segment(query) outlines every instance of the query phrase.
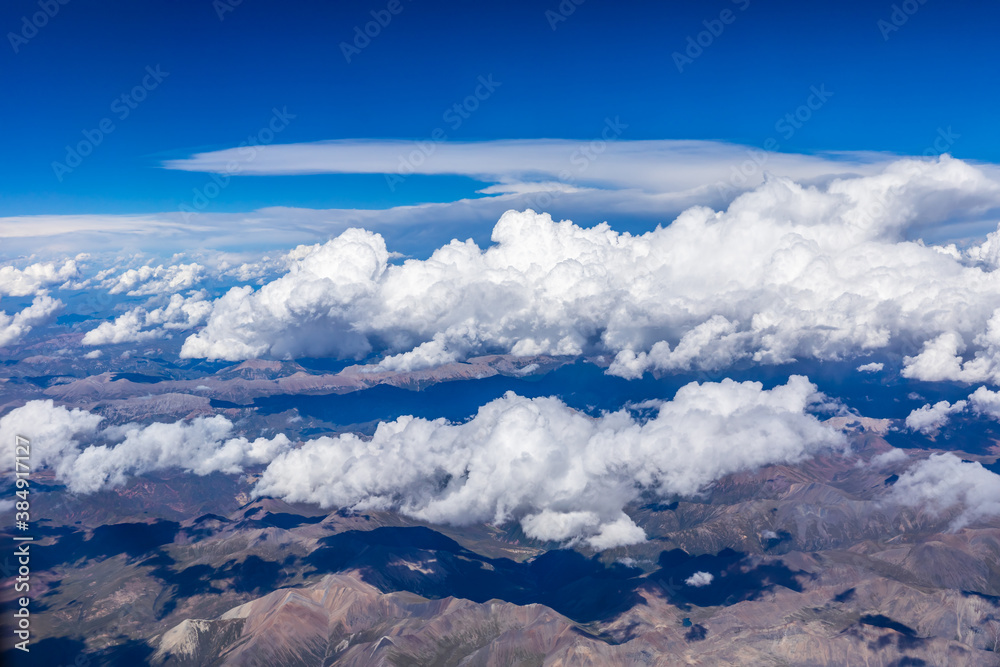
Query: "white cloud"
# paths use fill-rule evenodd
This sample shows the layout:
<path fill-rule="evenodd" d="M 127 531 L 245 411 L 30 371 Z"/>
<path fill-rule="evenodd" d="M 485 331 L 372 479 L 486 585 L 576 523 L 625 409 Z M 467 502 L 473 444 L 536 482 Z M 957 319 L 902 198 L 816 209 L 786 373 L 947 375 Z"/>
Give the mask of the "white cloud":
<path fill-rule="evenodd" d="M 47 287 L 64 283 L 80 274 L 75 260 L 67 260 L 60 266 L 54 262 L 36 263 L 20 269 L 10 265 L 0 267 L 0 294 L 14 296 L 42 295 Z"/>
<path fill-rule="evenodd" d="M 190 329 L 204 322 L 212 310 L 211 303 L 207 301 L 208 293 L 203 290 L 190 293 L 186 298 L 180 294 L 172 294 L 163 306 L 150 310 L 146 314 L 146 325 L 160 325 L 167 329 Z"/>
<path fill-rule="evenodd" d="M 856 370 L 859 372 L 863 372 L 872 373 L 880 372 L 884 369 L 884 364 L 880 362 L 872 362 L 858 366 Z"/>
<path fill-rule="evenodd" d="M 656 417 L 642 424 L 623 411 L 592 418 L 571 409 L 556 398 L 527 399 L 510 393 L 482 407 L 471 421 L 458 424 L 407 417 L 380 424 L 370 441 L 350 434 L 319 438 L 277 457 L 265 470 L 254 492 L 291 501 L 364 509 L 390 509 L 431 522 L 455 524 L 518 521 L 529 536 L 544 540 L 582 540 L 598 550 L 639 542 L 645 535 L 622 510 L 644 492 L 663 497 L 694 494 L 726 474 L 779 462 L 795 462 L 825 448 L 844 446 L 843 436 L 805 411 L 821 397 L 806 377 L 792 376 L 786 384 L 767 391 L 754 382 L 692 383 L 680 389 L 672 401 L 663 402 Z"/>
<path fill-rule="evenodd" d="M 35 400 L 13 410 L 0 419 L 0 437 L 5 442 L 13 442 L 15 434 L 30 439 L 32 467 L 50 467 L 72 492 L 87 493 L 124 483 L 128 476 L 169 468 L 178 468 L 202 475 L 218 471 L 229 473 L 241 472 L 243 466 L 267 462 L 290 446 L 289 439 L 280 434 L 270 439 L 261 438 L 251 441 L 243 437 L 231 437 L 234 425 L 223 416 L 203 417 L 169 424 L 155 423 L 148 426 L 134 424 L 98 429 L 103 417 L 81 410 L 55 406 L 51 400 Z M 0 470 L 10 470 L 14 467 L 13 457 L 5 457 L 0 462 Z M 100 439 L 113 441 L 118 444 L 90 444 Z"/>
<path fill-rule="evenodd" d="M 431 522 L 455 524 L 519 521 L 528 536 L 543 540 L 585 543 L 598 550 L 640 542 L 646 535 L 623 511 L 646 493 L 657 497 L 692 496 L 727 474 L 775 463 L 794 463 L 823 450 L 846 447 L 844 436 L 808 413 L 823 399 L 807 378 L 792 375 L 787 384 L 768 390 L 753 382 L 692 383 L 681 388 L 672 400 L 661 403 L 656 417 L 642 423 L 623 411 L 592 418 L 573 410 L 555 398 L 527 399 L 510 393 L 482 407 L 474 418 L 461 424 L 407 417 L 380 424 L 370 441 L 349 434 L 312 440 L 295 449 L 284 435 L 252 440 L 234 435 L 234 424 L 220 415 L 170 423 L 132 424 L 102 428 L 100 415 L 54 405 L 52 401 L 32 401 L 0 418 L 0 439 L 12 441 L 17 434 L 31 439 L 33 467 L 49 467 L 72 492 L 87 493 L 123 484 L 129 476 L 173 468 L 203 475 L 213 472 L 238 473 L 249 465 L 268 464 L 254 493 L 329 506 L 390 509 Z M 9 470 L 14 462 L 4 460 L 0 470 Z"/>
<path fill-rule="evenodd" d="M 180 294 L 172 294 L 164 306 L 150 310 L 143 307 L 136 307 L 119 316 L 113 321 L 102 322 L 83 336 L 82 344 L 91 346 L 137 342 L 163 337 L 170 330 L 178 330 L 191 329 L 205 321 L 212 309 L 211 303 L 206 300 L 207 292 L 197 291 L 186 297 Z"/>
<path fill-rule="evenodd" d="M 379 210 L 270 207 L 242 213 L 203 212 L 197 213 L 164 212 L 146 215 L 109 215 L 21 216 L 0 218 L 0 233 L 6 252 L 34 252 L 43 242 L 52 251 L 75 251 L 79 248 L 188 249 L 192 247 L 242 249 L 286 246 L 290 243 L 312 243 L 354 226 L 379 230 L 397 250 L 420 253 L 455 236 L 477 235 L 487 231 L 505 210 L 532 208 L 590 224 L 606 219 L 665 223 L 691 205 L 725 206 L 743 189 L 758 186 L 767 174 L 812 184 L 825 184 L 838 177 L 877 174 L 898 156 L 873 153 L 841 153 L 810 155 L 770 153 L 751 147 L 707 141 L 611 141 L 597 155 L 586 141 L 522 140 L 435 144 L 433 152 L 413 173 L 467 175 L 485 182 L 480 197 Z M 415 149 L 414 141 L 349 140 L 311 144 L 266 146 L 249 166 L 263 173 L 396 173 L 402 157 Z M 926 215 L 941 226 L 924 230 L 940 240 L 984 235 L 997 225 L 983 225 L 983 211 L 1000 205 L 1000 197 L 990 201 L 936 200 Z M 227 152 L 218 151 L 168 163 L 168 167 L 198 171 L 226 170 Z M 979 165 L 994 182 L 1000 177 L 994 165 Z M 749 165 L 750 177 L 733 177 Z"/>
<path fill-rule="evenodd" d="M 709 585 L 714 580 L 714 576 L 710 573 L 702 571 L 697 571 L 684 581 L 688 586 L 701 587 Z"/>
<path fill-rule="evenodd" d="M 914 431 L 919 431 L 926 434 L 934 433 L 949 422 L 951 415 L 964 411 L 968 401 L 960 400 L 952 404 L 947 401 L 941 401 L 933 405 L 926 404 L 920 408 L 914 410 L 906 417 L 905 422 L 906 427 Z"/>
<path fill-rule="evenodd" d="M 112 294 L 126 293 L 131 296 L 144 295 L 169 294 L 190 288 L 202 280 L 206 274 L 205 267 L 197 263 L 193 263 L 165 266 L 161 265 L 155 266 L 146 265 L 135 269 L 129 269 L 117 276 L 105 280 L 104 284 Z"/>
<path fill-rule="evenodd" d="M 280 253 L 276 256 L 266 255 L 252 261 L 244 261 L 237 264 L 224 259 L 218 266 L 218 271 L 220 275 L 233 278 L 242 283 L 248 283 L 260 281 L 266 277 L 274 276 L 287 270 L 296 259 L 309 252 L 313 246 L 301 245 L 286 253 Z"/>
<path fill-rule="evenodd" d="M 16 343 L 36 326 L 49 320 L 64 304 L 60 301 L 47 296 L 36 296 L 33 300 L 31 305 L 12 315 L 8 315 L 5 311 L 0 311 L 0 347 Z"/>
<path fill-rule="evenodd" d="M 145 320 L 145 311 L 140 308 L 135 308 L 118 317 L 113 321 L 100 323 L 96 328 L 89 331 L 85 334 L 82 340 L 82 345 L 97 345 L 116 344 L 128 342 L 137 342 L 157 338 L 163 334 L 158 330 L 142 330 Z"/>
<path fill-rule="evenodd" d="M 991 363 L 988 357 L 981 356 L 964 363 L 960 353 L 967 349 L 962 334 L 956 331 L 948 331 L 930 340 L 926 341 L 920 354 L 904 357 L 903 377 L 933 382 L 951 380 L 973 382 L 985 380 L 991 376 Z"/>
<path fill-rule="evenodd" d="M 977 462 L 964 462 L 958 457 L 950 453 L 934 454 L 905 472 L 893 486 L 888 500 L 907 506 L 917 507 L 935 516 L 958 509 L 958 513 L 951 523 L 951 529 L 956 530 L 981 519 L 1000 515 L 1000 477 L 986 469 Z"/>
<path fill-rule="evenodd" d="M 981 244 L 970 247 L 966 252 L 966 256 L 972 261 L 981 264 L 989 270 L 994 270 L 1000 267 L 1000 231 L 994 231 L 989 233 Z"/>
<path fill-rule="evenodd" d="M 1000 392 L 992 391 L 984 387 L 979 387 L 968 397 L 970 405 L 977 414 L 985 414 L 1000 422 Z"/>
<path fill-rule="evenodd" d="M 30 440 L 30 461 L 33 469 L 48 467 L 56 471 L 57 476 L 69 475 L 77 450 L 76 439 L 95 435 L 103 418 L 83 410 L 55 406 L 51 400 L 31 401 L 13 410 L 0 419 L 0 438 L 4 442 L 13 443 L 16 435 Z M 0 471 L 12 470 L 15 466 L 14 457 L 0 457 Z"/>
<path fill-rule="evenodd" d="M 265 355 L 326 355 L 351 356 L 366 353 L 371 345 L 363 334 L 354 330 L 355 320 L 375 291 L 378 281 L 386 271 L 389 255 L 382 238 L 368 231 L 351 229 L 325 245 L 312 247 L 293 264 L 287 274 L 267 284 L 255 293 L 248 287 L 233 288 L 215 303 L 205 334 L 189 337 L 183 347 L 182 356 L 203 356 L 228 359 L 244 359 Z"/>
<path fill-rule="evenodd" d="M 125 438 L 120 443 L 113 445 L 92 445 L 83 450 L 75 460 L 71 472 L 64 475 L 70 490 L 85 493 L 123 484 L 129 476 L 162 469 L 177 468 L 204 475 L 214 472 L 237 473 L 242 471 L 243 466 L 267 462 L 290 445 L 290 441 L 282 433 L 271 439 L 261 438 L 251 441 L 243 437 L 231 437 L 234 425 L 222 415 L 199 417 L 188 422 L 156 423 L 147 426 L 129 425 L 109 429 L 106 433 Z"/>
<path fill-rule="evenodd" d="M 890 450 L 872 457 L 868 464 L 875 469 L 880 469 L 905 460 L 909 457 L 904 449 L 896 448 L 891 448 Z"/>
<path fill-rule="evenodd" d="M 875 176 L 835 180 L 822 187 L 804 187 L 777 177 L 735 200 L 726 212 L 691 208 L 669 226 L 638 236 L 614 232 L 606 224 L 587 229 L 530 212 L 507 212 L 495 226 L 490 248 L 453 240 L 427 258 L 390 266 L 386 244 L 380 234 L 354 229 L 325 244 L 304 248 L 286 274 L 258 289 L 238 287 L 216 301 L 205 329 L 185 341 L 182 356 L 238 360 L 260 356 L 362 356 L 373 350 L 385 355 L 381 368 L 411 370 L 491 351 L 519 354 L 611 354 L 611 372 L 630 378 L 649 370 L 721 369 L 739 361 L 778 363 L 804 358 L 831 360 L 854 357 L 898 344 L 913 353 L 913 343 L 967 335 L 989 369 L 1000 356 L 1000 325 L 988 323 L 1000 306 L 1000 292 L 992 275 L 966 257 L 904 238 L 950 212 L 976 210 L 999 193 L 996 184 L 974 167 L 948 157 L 937 161 L 901 160 Z M 947 378 L 954 367 L 940 368 L 953 357 L 948 350 L 907 358 L 904 374 L 920 379 Z"/>
<path fill-rule="evenodd" d="M 960 400 L 952 404 L 947 401 L 941 401 L 933 405 L 927 404 L 911 412 L 907 417 L 905 421 L 906 426 L 912 430 L 928 433 L 933 433 L 948 423 L 952 415 L 962 412 L 968 408 L 978 415 L 985 415 L 1000 422 L 1000 392 L 990 390 L 983 385 L 969 395 L 966 400 Z"/>
<path fill-rule="evenodd" d="M 599 153 L 592 148 L 590 141 L 531 139 L 475 142 L 440 142 L 426 159 L 409 161 L 405 173 L 436 175 L 464 175 L 495 184 L 488 192 L 536 191 L 540 188 L 565 189 L 575 184 L 636 189 L 652 192 L 678 191 L 703 188 L 718 181 L 730 182 L 735 169 L 749 158 L 755 149 L 721 142 L 676 140 L 608 141 Z M 259 147 L 256 157 L 241 173 L 264 175 L 336 173 L 396 174 L 404 158 L 417 148 L 416 142 L 395 140 L 342 140 L 295 144 L 275 144 Z M 801 155 L 781 153 L 765 153 L 757 148 L 756 153 L 763 155 L 768 172 L 805 179 L 838 174 L 878 171 L 876 165 L 891 161 L 891 156 L 880 154 Z M 224 173 L 240 149 L 232 148 L 165 162 L 166 168 Z M 752 186 L 762 181 L 763 171 L 759 166 L 748 180 Z"/>

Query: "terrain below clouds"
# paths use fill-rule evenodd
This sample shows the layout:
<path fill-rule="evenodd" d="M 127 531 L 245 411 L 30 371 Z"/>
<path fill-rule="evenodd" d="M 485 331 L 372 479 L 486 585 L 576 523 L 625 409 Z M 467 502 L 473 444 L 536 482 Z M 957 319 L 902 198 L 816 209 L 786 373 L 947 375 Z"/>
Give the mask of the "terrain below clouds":
<path fill-rule="evenodd" d="M 802 180 L 771 176 L 718 210 L 693 205 L 667 224 L 632 234 L 608 222 L 588 227 L 527 209 L 494 216 L 490 241 L 455 238 L 416 256 L 402 256 L 385 227 L 324 222 L 307 244 L 271 253 L 194 249 L 168 257 L 142 253 L 19 258 L 0 270 L 0 440 L 30 439 L 34 659 L 66 665 L 81 656 L 96 664 L 780 664 L 1000 665 L 1000 232 L 932 244 L 949 230 L 997 228 L 1000 186 L 993 167 L 943 158 L 899 159 Z M 13 513 L 12 461 L 0 461 L 6 484 L 0 510 Z M 12 605 L 16 592 L 5 584 L 0 603 Z"/>

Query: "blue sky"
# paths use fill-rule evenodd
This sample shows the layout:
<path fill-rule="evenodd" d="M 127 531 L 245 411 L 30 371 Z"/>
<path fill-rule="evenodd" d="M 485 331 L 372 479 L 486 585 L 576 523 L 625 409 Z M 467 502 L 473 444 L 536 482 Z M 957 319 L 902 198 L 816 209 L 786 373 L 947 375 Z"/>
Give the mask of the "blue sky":
<path fill-rule="evenodd" d="M 443 112 L 475 91 L 477 77 L 491 75 L 502 85 L 447 139 L 467 141 L 516 138 L 590 138 L 609 116 L 627 120 L 627 139 L 708 139 L 758 146 L 776 134 L 775 121 L 807 100 L 811 86 L 825 85 L 834 97 L 779 150 L 786 152 L 862 150 L 920 153 L 940 129 L 950 127 L 960 137 L 949 150 L 958 157 L 1000 162 L 1000 139 L 995 131 L 998 73 L 995 54 L 996 3 L 926 1 L 884 40 L 878 21 L 892 19 L 893 3 L 735 2 L 621 4 L 586 0 L 552 30 L 546 11 L 559 11 L 559 2 L 445 3 L 401 0 L 400 11 L 349 64 L 338 47 L 388 2 L 244 2 L 222 13 L 212 2 L 90 2 L 70 0 L 24 43 L 23 18 L 40 11 L 38 2 L 4 2 L 0 22 L 6 37 L 0 49 L 7 159 L 0 162 L 0 215 L 155 212 L 176 210 L 205 176 L 158 168 L 163 160 L 237 146 L 264 126 L 277 106 L 295 115 L 275 144 L 353 138 L 425 138 L 444 123 Z M 465 176 L 414 177 L 392 192 L 379 174 L 238 177 L 212 205 L 216 211 L 244 211 L 270 205 L 374 208 L 470 196 L 482 185 Z M 51 165 L 108 117 L 116 127 L 61 183 Z M 672 57 L 725 11 L 733 12 L 720 34 L 680 73 Z M 169 73 L 124 120 L 112 108 L 113 101 L 142 83 L 147 65 Z"/>

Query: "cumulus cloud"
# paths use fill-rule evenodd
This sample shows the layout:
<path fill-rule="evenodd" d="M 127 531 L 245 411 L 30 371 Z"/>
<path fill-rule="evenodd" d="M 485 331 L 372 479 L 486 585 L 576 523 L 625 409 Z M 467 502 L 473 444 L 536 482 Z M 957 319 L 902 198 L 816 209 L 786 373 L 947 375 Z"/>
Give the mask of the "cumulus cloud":
<path fill-rule="evenodd" d="M 0 294 L 14 296 L 38 295 L 45 292 L 46 288 L 64 283 L 79 275 L 79 270 L 75 260 L 67 260 L 61 266 L 54 262 L 36 263 L 20 269 L 10 265 L 0 267 Z"/>
<path fill-rule="evenodd" d="M 16 435 L 30 439 L 32 467 L 37 468 L 48 467 L 54 469 L 59 476 L 69 473 L 78 448 L 76 442 L 78 438 L 93 437 L 103 418 L 83 410 L 55 406 L 52 400 L 33 401 L 13 410 L 0 419 L 0 436 L 3 442 L 13 443 Z M 14 457 L 1 457 L 0 470 L 14 470 Z"/>
<path fill-rule="evenodd" d="M 483 406 L 471 420 L 457 424 L 408 416 L 380 424 L 370 440 L 350 434 L 313 439 L 294 449 L 285 435 L 253 440 L 235 434 L 234 424 L 221 415 L 169 423 L 137 424 L 103 427 L 101 415 L 55 405 L 51 400 L 32 401 L 0 418 L 0 438 L 11 442 L 17 434 L 31 439 L 33 466 L 50 468 L 72 492 L 88 493 L 123 484 L 132 475 L 174 468 L 200 475 L 216 472 L 239 473 L 248 465 L 267 465 L 253 493 L 328 506 L 362 509 L 389 509 L 430 522 L 453 524 L 519 522 L 526 534 L 535 539 L 587 544 L 598 551 L 643 541 L 646 533 L 624 512 L 626 506 L 641 499 L 697 495 L 722 476 L 775 463 L 794 463 L 821 451 L 846 447 L 845 436 L 810 414 L 825 399 L 804 376 L 791 376 L 786 384 L 767 390 L 755 382 L 692 383 L 681 388 L 672 400 L 660 402 L 655 416 L 644 422 L 625 410 L 594 418 L 573 410 L 556 398 L 529 399 L 510 393 Z M 0 470 L 11 470 L 13 460 L 4 460 Z"/>
<path fill-rule="evenodd" d="M 134 269 L 129 269 L 116 276 L 105 279 L 104 284 L 112 295 L 124 293 L 130 296 L 168 294 L 189 289 L 202 280 L 206 273 L 205 267 L 193 262 L 188 264 L 144 266 Z"/>
<path fill-rule="evenodd" d="M 260 256 L 255 253 L 217 253 L 217 263 L 216 270 L 219 277 L 226 278 L 231 278 L 242 283 L 258 283 L 263 284 L 265 278 L 273 278 L 288 271 L 297 261 L 310 255 L 318 248 L 318 244 L 301 244 L 286 252 L 280 252 L 270 253 Z"/>
<path fill-rule="evenodd" d="M 163 332 L 155 330 L 142 330 L 145 323 L 145 311 L 140 308 L 135 308 L 118 317 L 114 321 L 104 322 L 85 334 L 82 340 L 82 345 L 101 345 L 143 341 L 161 336 Z"/>
<path fill-rule="evenodd" d="M 903 377 L 928 381 L 948 381 L 979 382 L 992 379 L 995 374 L 993 368 L 994 346 L 984 339 L 987 344 L 986 354 L 977 354 L 975 358 L 964 362 L 961 354 L 967 347 L 962 334 L 957 331 L 947 331 L 926 342 L 918 355 L 904 357 Z"/>
<path fill-rule="evenodd" d="M 986 239 L 980 244 L 972 246 L 966 250 L 966 256 L 973 262 L 980 264 L 990 271 L 1000 268 L 1000 231 L 994 231 L 987 234 Z"/>
<path fill-rule="evenodd" d="M 928 434 L 934 433 L 949 422 L 951 415 L 964 411 L 968 401 L 962 400 L 957 401 L 953 404 L 943 400 L 933 405 L 927 404 L 911 412 L 905 419 L 906 428 Z"/>
<path fill-rule="evenodd" d="M 9 316 L 5 311 L 0 311 L 0 347 L 16 343 L 36 326 L 49 320 L 64 304 L 60 301 L 48 296 L 36 296 L 32 301 L 31 305 Z"/>
<path fill-rule="evenodd" d="M 957 530 L 975 521 L 1000 515 L 1000 476 L 986 469 L 979 462 L 966 462 L 950 453 L 932 455 L 905 472 L 894 485 L 888 499 L 901 505 L 920 508 L 934 516 L 954 511 L 958 512 L 951 522 L 951 530 Z"/>
<path fill-rule="evenodd" d="M 959 400 L 952 404 L 947 401 L 941 401 L 933 405 L 927 404 L 911 412 L 904 421 L 908 429 L 925 433 L 934 433 L 950 421 L 952 415 L 971 410 L 975 415 L 984 416 L 1000 421 L 1000 392 L 989 390 L 986 386 L 981 386 L 974 391 L 964 400 Z"/>
<path fill-rule="evenodd" d="M 123 436 L 123 441 L 113 445 L 90 445 L 75 459 L 71 473 L 65 476 L 71 490 L 85 493 L 123 484 L 129 476 L 156 470 L 179 468 L 202 476 L 213 472 L 240 473 L 244 466 L 267 462 L 290 445 L 290 441 L 282 433 L 271 439 L 259 438 L 251 441 L 244 437 L 231 437 L 234 425 L 222 415 L 211 417 L 199 417 L 188 422 L 156 423 L 147 426 L 129 425 L 107 430 L 106 435 Z"/>
<path fill-rule="evenodd" d="M 280 356 L 328 355 L 355 356 L 366 353 L 370 348 L 367 336 L 356 330 L 356 321 L 376 290 L 379 280 L 386 271 L 389 254 L 381 237 L 368 231 L 352 229 L 326 244 L 314 246 L 292 265 L 288 273 L 255 292 L 249 287 L 235 287 L 215 302 L 206 331 L 186 339 L 181 356 L 219 358 L 233 360 L 251 358 L 269 354 Z"/>
<path fill-rule="evenodd" d="M 952 210 L 976 211 L 998 194 L 996 184 L 971 165 L 945 157 L 936 161 L 900 160 L 876 176 L 837 179 L 822 187 L 804 187 L 777 177 L 739 198 L 723 213 L 693 207 L 668 226 L 639 236 L 615 232 L 606 224 L 585 228 L 531 212 L 507 212 L 494 227 L 491 246 L 483 249 L 471 241 L 452 241 L 425 259 L 392 264 L 382 236 L 355 228 L 327 243 L 306 248 L 285 274 L 257 289 L 239 286 L 215 301 L 205 329 L 185 340 L 182 356 L 234 360 L 263 356 L 319 356 L 362 357 L 374 351 L 382 356 L 381 368 L 412 371 L 483 352 L 572 355 L 589 353 L 609 355 L 611 373 L 634 378 L 647 371 L 716 370 L 738 363 L 782 363 L 797 359 L 840 360 L 896 345 L 909 354 L 903 374 L 920 379 L 947 378 L 956 368 L 947 365 L 966 339 L 984 359 L 979 377 L 989 376 L 1000 357 L 1000 327 L 990 323 L 1000 304 L 1000 292 L 990 271 L 963 254 L 905 239 Z M 922 342 L 939 347 L 925 355 L 919 347 Z"/>
<path fill-rule="evenodd" d="M 702 571 L 697 571 L 684 581 L 686 584 L 693 587 L 702 587 L 711 584 L 715 576 L 710 573 Z"/>
<path fill-rule="evenodd" d="M 898 448 L 891 448 L 890 450 L 872 457 L 869 462 L 870 466 L 876 469 L 880 469 L 900 462 L 906 460 L 908 456 L 905 450 Z"/>
<path fill-rule="evenodd" d="M 696 494 L 723 475 L 778 462 L 796 462 L 822 449 L 843 446 L 843 436 L 807 412 L 821 397 L 806 377 L 792 376 L 786 384 L 767 391 L 755 382 L 690 383 L 659 407 L 656 417 L 640 424 L 626 410 L 594 418 L 571 409 L 556 398 L 527 399 L 510 393 L 483 406 L 470 421 L 459 424 L 406 417 L 380 424 L 369 441 L 350 434 L 315 439 L 281 455 L 268 465 L 255 489 L 255 494 L 331 506 L 364 509 L 393 509 L 430 522 L 456 524 L 518 521 L 527 535 L 541 540 L 584 541 L 597 550 L 643 541 L 644 533 L 624 512 L 624 507 L 646 493 L 661 497 Z"/>
<path fill-rule="evenodd" d="M 102 417 L 85 411 L 57 406 L 50 400 L 35 400 L 13 410 L 0 419 L 0 439 L 13 443 L 15 434 L 30 439 L 32 466 L 53 468 L 57 477 L 73 492 L 88 493 L 123 484 L 129 476 L 162 469 L 178 468 L 200 475 L 216 472 L 237 473 L 245 466 L 269 461 L 290 445 L 288 438 L 280 434 L 271 439 L 261 438 L 251 441 L 244 437 L 232 437 L 234 425 L 222 415 L 172 423 L 156 423 L 146 426 L 129 424 L 101 429 Z M 13 469 L 13 458 L 8 457 L 0 461 L 0 471 Z"/>
<path fill-rule="evenodd" d="M 968 400 L 972 408 L 977 414 L 986 415 L 996 420 L 1000 421 L 1000 392 L 992 391 L 984 387 L 979 387 L 969 395 Z"/>
<path fill-rule="evenodd" d="M 0 311 L 0 346 L 10 345 L 19 341 L 36 326 L 45 322 L 65 304 L 47 295 L 48 288 L 66 283 L 79 275 L 79 269 L 75 260 L 68 260 L 61 264 L 53 262 L 31 264 L 22 269 L 9 265 L 0 267 L 0 295 L 16 296 L 20 297 L 34 295 L 31 305 L 10 315 L 5 310 Z"/>
<path fill-rule="evenodd" d="M 85 334 L 81 344 L 92 346 L 144 341 L 165 336 L 169 330 L 191 329 L 205 321 L 212 309 L 211 303 L 206 300 L 207 292 L 199 291 L 185 297 L 180 294 L 172 294 L 164 306 L 150 310 L 145 307 L 136 307 L 119 316 L 115 320 L 103 322 Z"/>
<path fill-rule="evenodd" d="M 262 282 L 265 277 L 280 273 L 288 269 L 289 263 L 285 261 L 284 257 L 274 258 L 265 255 L 257 261 L 249 262 L 243 262 L 237 265 L 233 265 L 226 262 L 218 266 L 220 275 L 233 278 L 241 283 Z"/>
<path fill-rule="evenodd" d="M 884 369 L 884 364 L 880 362 L 872 362 L 858 366 L 856 370 L 859 372 L 863 372 L 872 373 L 880 372 Z"/>

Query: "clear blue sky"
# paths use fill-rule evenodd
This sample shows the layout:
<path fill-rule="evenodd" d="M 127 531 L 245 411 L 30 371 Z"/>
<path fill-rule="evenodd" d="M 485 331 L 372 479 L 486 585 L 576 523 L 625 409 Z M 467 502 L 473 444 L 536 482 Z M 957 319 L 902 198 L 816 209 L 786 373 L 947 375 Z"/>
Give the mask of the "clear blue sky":
<path fill-rule="evenodd" d="M 449 138 L 464 141 L 511 138 L 590 138 L 609 115 L 629 120 L 629 139 L 709 139 L 760 145 L 775 134 L 775 121 L 805 101 L 811 86 L 824 84 L 835 95 L 821 117 L 782 145 L 782 151 L 870 150 L 919 154 L 940 129 L 950 127 L 961 137 L 950 150 L 956 157 L 1000 162 L 1000 135 L 995 128 L 1000 70 L 996 46 L 1000 14 L 997 2 L 911 0 L 905 22 L 885 38 L 879 20 L 892 21 L 893 2 L 781 2 L 764 0 L 618 3 L 586 0 L 552 30 L 550 10 L 558 13 L 559 1 L 484 3 L 399 0 L 401 9 L 348 64 L 340 46 L 390 3 L 380 0 L 323 2 L 244 0 L 219 17 L 220 7 L 236 0 L 51 2 L 59 10 L 35 33 L 22 22 L 42 10 L 38 1 L 8 0 L 0 9 L 0 89 L 3 93 L 4 159 L 0 163 L 0 215 L 147 212 L 174 210 L 206 176 L 159 168 L 162 160 L 236 146 L 267 123 L 275 106 L 297 116 L 275 141 L 285 143 L 348 138 L 424 138 L 441 125 L 444 111 L 474 91 L 478 76 L 492 75 L 503 87 Z M 415 177 L 392 193 L 381 175 L 239 176 L 213 206 L 216 211 L 246 211 L 263 206 L 366 207 L 453 199 L 471 194 L 479 184 L 460 177 Z M 107 117 L 115 127 L 78 167 L 58 180 L 51 165 Z M 726 10 L 731 21 L 680 73 L 673 58 Z M 147 66 L 169 73 L 124 119 L 114 101 L 143 83 Z"/>

